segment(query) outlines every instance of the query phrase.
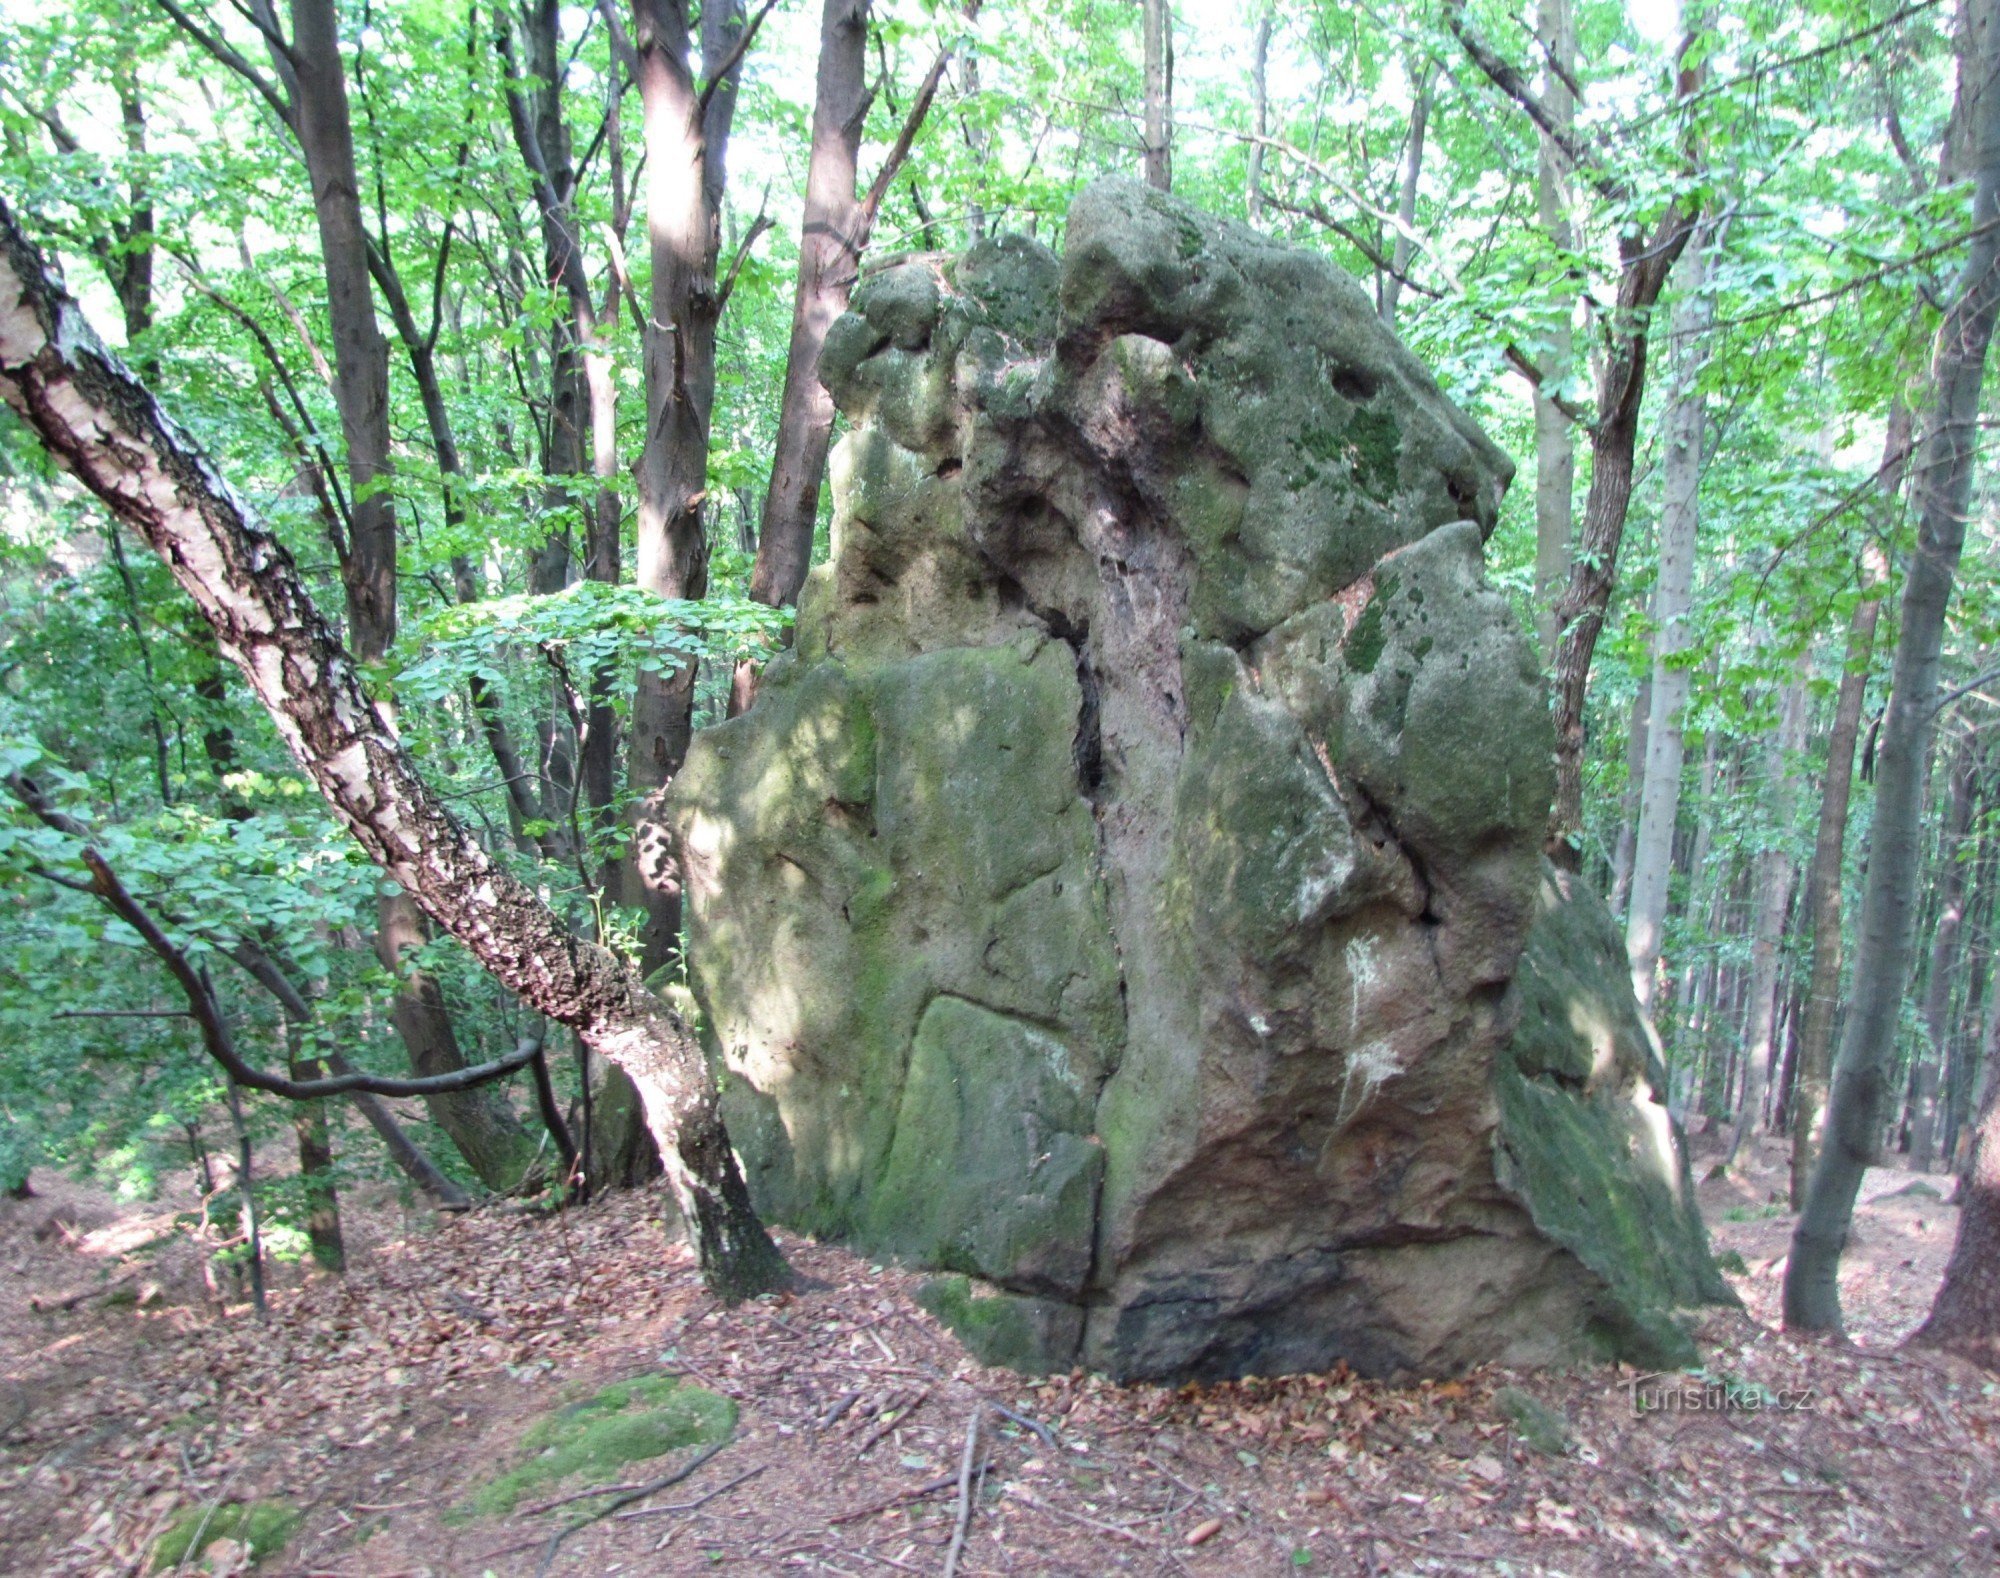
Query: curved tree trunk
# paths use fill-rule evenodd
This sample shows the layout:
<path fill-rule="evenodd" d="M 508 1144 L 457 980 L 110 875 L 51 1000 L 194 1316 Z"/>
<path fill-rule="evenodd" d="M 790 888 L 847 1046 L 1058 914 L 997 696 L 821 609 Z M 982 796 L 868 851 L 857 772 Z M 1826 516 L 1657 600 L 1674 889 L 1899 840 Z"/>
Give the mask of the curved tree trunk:
<path fill-rule="evenodd" d="M 1905 580 L 1891 694 L 1877 754 L 1876 801 L 1850 1008 L 1834 1072 L 1826 1135 L 1795 1230 L 1784 1287 L 1785 1324 L 1792 1329 L 1838 1331 L 1842 1323 L 1836 1274 L 1863 1173 L 1876 1157 L 1889 1091 L 1889 1064 L 1914 947 L 1922 793 L 1934 725 L 1941 643 L 1970 504 L 1985 363 L 2000 295 L 2000 0 L 1967 0 L 1957 91 L 1972 153 L 1972 225 L 1964 269 L 1933 349 L 1931 406 L 1911 482 L 1919 535 Z M 1971 1211 L 1961 1218 L 1961 1236 L 1979 1231 L 1983 1218 Z"/>
<path fill-rule="evenodd" d="M 339 820 L 391 878 L 530 1008 L 574 1029 L 593 1052 L 623 1066 L 640 1092 L 705 1279 L 719 1295 L 739 1298 L 781 1285 L 785 1265 L 754 1212 L 723 1127 L 714 1080 L 688 1028 L 616 955 L 574 937 L 534 892 L 496 861 L 423 782 L 395 733 L 366 694 L 356 667 L 308 596 L 291 556 L 221 479 L 207 457 L 99 341 L 64 288 L 0 203 L 0 390 L 53 454 L 159 554 L 197 605 Z"/>

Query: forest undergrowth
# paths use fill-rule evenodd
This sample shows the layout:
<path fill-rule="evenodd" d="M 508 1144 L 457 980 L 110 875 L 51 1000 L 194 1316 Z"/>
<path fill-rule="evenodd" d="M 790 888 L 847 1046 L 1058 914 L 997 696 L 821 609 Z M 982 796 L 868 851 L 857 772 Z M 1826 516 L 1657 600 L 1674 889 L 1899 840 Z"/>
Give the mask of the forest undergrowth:
<path fill-rule="evenodd" d="M 1714 1239 L 1746 1307 L 1705 1321 L 1703 1375 L 1679 1378 L 1742 1405 L 1726 1411 L 1635 1411 L 1629 1367 L 1524 1374 L 1490 1366 L 1444 1382 L 1398 1385 L 1338 1373 L 1197 1387 L 1121 1386 L 1079 1375 L 1038 1382 L 975 1365 L 912 1296 L 918 1279 L 835 1248 L 786 1239 L 805 1289 L 725 1311 L 705 1295 L 653 1192 L 624 1193 L 556 1216 L 497 1209 L 434 1219 L 354 1197 L 350 1275 L 275 1286 L 267 1324 L 245 1303 L 216 1303 L 162 1205 L 134 1206 L 49 1174 L 30 1200 L 0 1202 L 0 1571 L 50 1575 L 247 1570 L 263 1536 L 259 1574 L 468 1575 L 756 1572 L 1024 1574 L 1992 1572 L 2000 1558 L 2000 1387 L 1978 1370 L 1893 1347 L 1927 1309 L 1954 1236 L 1948 1181 L 1881 1168 L 1870 1175 L 1842 1288 L 1857 1346 L 1791 1341 L 1773 1328 L 1788 1231 L 1782 1154 L 1771 1142 L 1702 1188 Z M 619 1464 L 616 1454 L 513 1497 L 509 1514 L 483 1493 L 551 1429 L 667 1379 L 734 1404 L 734 1429 Z M 162 1535 L 192 1553 L 157 1570 Z"/>

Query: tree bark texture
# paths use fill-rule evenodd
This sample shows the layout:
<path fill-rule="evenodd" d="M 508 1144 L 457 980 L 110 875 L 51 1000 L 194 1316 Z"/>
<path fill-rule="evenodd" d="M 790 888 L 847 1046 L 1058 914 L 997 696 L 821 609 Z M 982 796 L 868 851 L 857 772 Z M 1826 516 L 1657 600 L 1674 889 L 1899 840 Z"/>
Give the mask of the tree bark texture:
<path fill-rule="evenodd" d="M 1791 1329 L 1838 1331 L 1841 1324 L 1837 1272 L 1862 1176 L 1877 1154 L 1889 1093 L 1890 1061 L 1914 946 L 1922 795 L 1935 719 L 1942 636 L 1965 534 L 1973 478 L 1985 361 L 2000 300 L 2000 44 L 2000 0 L 1966 0 L 1957 91 L 1972 150 L 1972 223 L 1963 272 L 1933 346 L 1930 401 L 1910 486 L 1919 531 L 1904 583 L 1891 693 L 1876 757 L 1876 799 L 1850 1006 L 1833 1075 L 1826 1136 L 1793 1237 L 1784 1290 L 1785 1323 Z"/>
<path fill-rule="evenodd" d="M 688 1028 L 612 953 L 575 937 L 535 894 L 497 862 L 422 781 L 393 730 L 366 694 L 358 670 L 309 598 L 290 553 L 223 482 L 206 456 L 100 342 L 58 279 L 0 203 L 0 391 L 61 463 L 150 544 L 197 605 L 339 820 L 392 879 L 530 1008 L 574 1029 L 593 1052 L 625 1067 L 639 1089 L 705 1278 L 718 1295 L 741 1298 L 782 1282 L 784 1263 L 755 1215 L 721 1121 L 714 1080 Z"/>

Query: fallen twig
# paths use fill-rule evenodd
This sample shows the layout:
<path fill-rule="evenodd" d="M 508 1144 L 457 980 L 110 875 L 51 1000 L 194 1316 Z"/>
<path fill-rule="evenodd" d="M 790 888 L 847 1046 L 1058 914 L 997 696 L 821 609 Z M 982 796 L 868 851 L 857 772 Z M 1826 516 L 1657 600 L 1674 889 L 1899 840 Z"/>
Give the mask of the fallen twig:
<path fill-rule="evenodd" d="M 913 1489 L 903 1491 L 874 1503 L 834 1515 L 827 1520 L 830 1526 L 848 1523 L 891 1509 L 953 1485 L 957 1476 L 947 1474 Z"/>
<path fill-rule="evenodd" d="M 765 1471 L 769 1464 L 759 1464 L 738 1475 L 733 1479 L 689 1501 L 653 1508 L 622 1511 L 615 1514 L 616 1520 L 623 1521 L 675 1514 L 693 1510 L 723 1495 Z"/>
<path fill-rule="evenodd" d="M 987 1406 L 983 1401 L 973 1409 L 968 1419 L 957 1483 L 957 1500 L 953 1534 L 948 1548 L 943 1570 L 943 1578 L 954 1578 L 969 1528 L 973 1507 L 973 1472 L 978 1453 L 981 1427 Z"/>
<path fill-rule="evenodd" d="M 706 1448 L 678 1469 L 617 1496 L 605 1506 L 567 1524 L 549 1539 L 535 1578 L 542 1578 L 550 1569 L 561 1544 L 571 1534 L 611 1515 L 635 1502 L 686 1479 L 729 1444 L 726 1439 Z"/>
<path fill-rule="evenodd" d="M 928 1399 L 931 1389 L 927 1386 L 919 1389 L 907 1403 L 899 1403 L 896 1407 L 883 1410 L 883 1414 L 895 1416 L 882 1419 L 865 1435 L 856 1451 L 857 1459 L 864 1457 L 886 1435 L 909 1418 Z"/>

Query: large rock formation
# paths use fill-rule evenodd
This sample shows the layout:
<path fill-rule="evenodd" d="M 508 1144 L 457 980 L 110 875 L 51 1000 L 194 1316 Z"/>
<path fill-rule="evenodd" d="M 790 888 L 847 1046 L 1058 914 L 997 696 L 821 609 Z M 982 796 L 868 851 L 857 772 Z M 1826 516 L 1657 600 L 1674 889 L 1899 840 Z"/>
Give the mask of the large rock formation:
<path fill-rule="evenodd" d="M 1686 1347 L 1672 1310 L 1717 1291 L 1671 1129 L 1647 1082 L 1644 1025 L 1603 1002 L 1606 922 L 1576 916 L 1537 854 L 1551 791 L 1549 723 L 1536 663 L 1506 602 L 1482 583 L 1482 547 L 1513 469 L 1379 322 L 1359 287 L 1329 263 L 1135 186 L 1104 182 L 1077 200 L 1062 260 L 1019 238 L 874 274 L 827 341 L 824 377 L 852 426 L 833 458 L 834 552 L 803 598 L 793 651 L 770 664 L 753 711 L 699 737 L 676 791 L 691 903 L 693 982 L 757 1200 L 777 1220 L 940 1270 L 934 1303 L 987 1358 L 1033 1368 L 1084 1363 L 1123 1376 L 1206 1376 L 1322 1366 L 1437 1372 L 1482 1359 L 1553 1360 L 1597 1348 L 1662 1359 Z M 1548 951 L 1532 990 L 1509 991 L 1540 902 Z M 1508 1040 L 1524 997 L 1541 1027 Z"/>

